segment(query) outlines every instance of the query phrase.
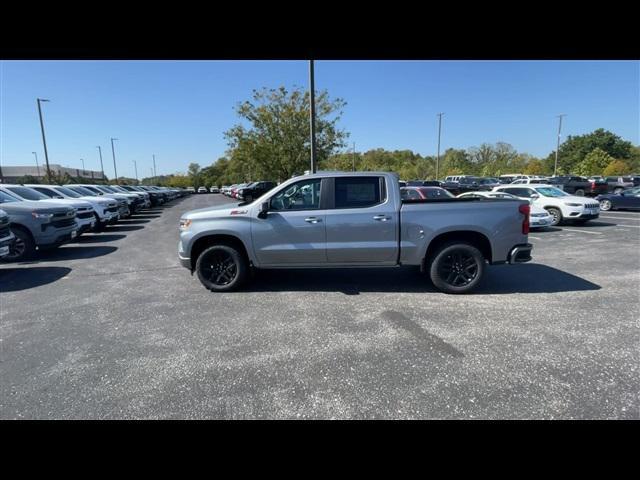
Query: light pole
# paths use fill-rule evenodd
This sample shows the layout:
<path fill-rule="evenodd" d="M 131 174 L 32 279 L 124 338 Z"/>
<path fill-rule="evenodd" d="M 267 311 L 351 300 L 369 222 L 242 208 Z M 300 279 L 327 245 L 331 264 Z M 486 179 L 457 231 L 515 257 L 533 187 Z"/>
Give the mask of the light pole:
<path fill-rule="evenodd" d="M 116 138 L 111 138 L 112 153 L 114 165 L 115 179 L 116 185 L 118 185 L 118 180 L 116 162 L 115 157 L 114 144 L 114 140 L 119 140 Z"/>
<path fill-rule="evenodd" d="M 43 121 L 41 109 L 41 102 L 50 102 L 50 100 L 37 98 L 37 103 L 39 115 L 41 130 L 43 141 L 45 156 L 47 176 L 47 183 L 51 183 L 51 174 L 49 164 L 47 147 Z"/>
<path fill-rule="evenodd" d="M 439 176 L 439 169 L 440 151 L 441 129 L 441 125 L 442 115 L 445 113 L 438 113 L 437 115 L 439 118 L 438 139 L 437 155 L 436 168 L 436 176 L 435 180 L 438 180 Z"/>
<path fill-rule="evenodd" d="M 352 163 L 353 164 L 352 168 L 355 173 L 355 167 L 356 145 L 354 141 L 353 146 Z"/>
<path fill-rule="evenodd" d="M 37 153 L 35 152 L 31 152 L 34 154 L 35 158 L 36 165 L 37 169 L 37 173 L 38 177 L 40 177 L 39 164 L 38 165 Z"/>
<path fill-rule="evenodd" d="M 80 159 L 82 163 L 83 171 L 83 177 L 84 177 L 86 173 L 85 168 L 84 160 L 82 159 Z"/>
<path fill-rule="evenodd" d="M 103 182 L 105 179 L 103 163 L 102 155 L 100 146 L 96 146 L 96 147 L 99 151 L 100 162 L 101 166 L 102 178 Z"/>
<path fill-rule="evenodd" d="M 140 183 L 139 182 L 138 179 L 137 168 L 137 164 L 135 160 L 133 160 L 135 172 L 136 184 Z"/>
<path fill-rule="evenodd" d="M 155 154 L 153 154 L 153 176 L 156 177 L 157 177 L 156 165 L 155 158 Z"/>
<path fill-rule="evenodd" d="M 557 174 L 558 158 L 560 141 L 561 131 L 562 122 L 562 118 L 568 114 L 561 114 L 557 116 L 559 119 L 559 123 L 557 141 L 557 145 L 555 157 L 554 173 L 553 176 L 555 177 Z"/>
<path fill-rule="evenodd" d="M 315 129 L 315 102 L 314 67 L 314 61 L 309 59 L 309 72 L 310 94 L 310 127 L 311 159 L 311 173 L 316 173 L 316 152 Z"/>

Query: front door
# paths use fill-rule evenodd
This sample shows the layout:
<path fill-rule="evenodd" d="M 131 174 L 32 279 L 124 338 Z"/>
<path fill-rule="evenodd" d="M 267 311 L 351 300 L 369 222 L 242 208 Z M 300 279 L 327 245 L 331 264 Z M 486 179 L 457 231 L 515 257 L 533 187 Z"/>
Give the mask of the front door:
<path fill-rule="evenodd" d="M 255 254 L 260 266 L 301 265 L 319 265 L 326 264 L 326 247 L 325 210 L 321 210 L 321 179 L 315 178 L 294 183 L 275 193 L 269 200 L 269 210 L 265 218 L 253 217 L 251 226 L 252 240 Z"/>

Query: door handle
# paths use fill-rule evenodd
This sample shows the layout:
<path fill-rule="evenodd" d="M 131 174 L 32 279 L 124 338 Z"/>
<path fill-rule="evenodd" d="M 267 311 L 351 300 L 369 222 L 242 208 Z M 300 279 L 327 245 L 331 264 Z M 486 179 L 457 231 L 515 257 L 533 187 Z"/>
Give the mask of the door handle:
<path fill-rule="evenodd" d="M 322 219 L 315 217 L 307 217 L 306 219 L 305 217 L 305 222 L 306 222 L 310 223 L 315 224 L 322 221 Z"/>
<path fill-rule="evenodd" d="M 391 217 L 384 215 L 377 215 L 373 217 L 374 220 L 381 221 L 385 222 L 391 219 Z"/>

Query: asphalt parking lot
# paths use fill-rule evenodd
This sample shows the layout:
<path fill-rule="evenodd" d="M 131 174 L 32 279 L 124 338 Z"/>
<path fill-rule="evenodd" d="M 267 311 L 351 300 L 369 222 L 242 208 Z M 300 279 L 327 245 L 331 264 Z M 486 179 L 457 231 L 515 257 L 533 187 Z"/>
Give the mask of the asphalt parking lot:
<path fill-rule="evenodd" d="M 392 269 L 260 272 L 242 292 L 215 294 L 207 291 L 177 261 L 178 218 L 183 211 L 231 201 L 221 195 L 207 194 L 186 197 L 168 206 L 150 209 L 98 234 L 88 234 L 27 264 L 0 264 L 0 419 L 224 418 L 551 419 L 640 419 L 640 212 L 603 212 L 600 219 L 580 227 L 561 227 L 531 233 L 534 261 L 524 265 L 490 267 L 481 288 L 472 295 L 452 296 L 438 292 L 413 268 Z"/>

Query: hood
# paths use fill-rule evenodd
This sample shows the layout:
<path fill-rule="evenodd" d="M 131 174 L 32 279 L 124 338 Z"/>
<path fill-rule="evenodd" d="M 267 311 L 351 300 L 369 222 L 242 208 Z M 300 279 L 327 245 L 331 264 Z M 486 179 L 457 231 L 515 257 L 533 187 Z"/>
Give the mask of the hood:
<path fill-rule="evenodd" d="M 50 201 L 32 201 L 27 200 L 23 201 L 19 201 L 1 204 L 3 210 L 10 214 L 24 214 L 36 211 L 43 213 L 63 213 L 75 210 L 71 207 L 67 206 Z"/>
<path fill-rule="evenodd" d="M 36 203 L 43 203 L 45 202 L 55 204 L 59 204 L 67 206 L 70 206 L 74 208 L 92 208 L 91 204 L 86 201 L 78 199 L 70 199 L 64 198 L 66 199 L 62 199 L 40 200 Z"/>
<path fill-rule="evenodd" d="M 223 205 L 215 206 L 192 210 L 184 213 L 180 218 L 187 219 L 205 219 L 219 217 L 225 217 L 229 216 L 232 210 L 248 210 L 247 205 L 240 207 L 236 203 Z"/>
<path fill-rule="evenodd" d="M 110 200 L 106 198 L 100 197 L 94 197 L 84 196 L 86 197 L 81 197 L 77 200 L 81 200 L 100 205 L 102 206 L 113 205 L 115 206 L 118 203 L 113 200 Z"/>

